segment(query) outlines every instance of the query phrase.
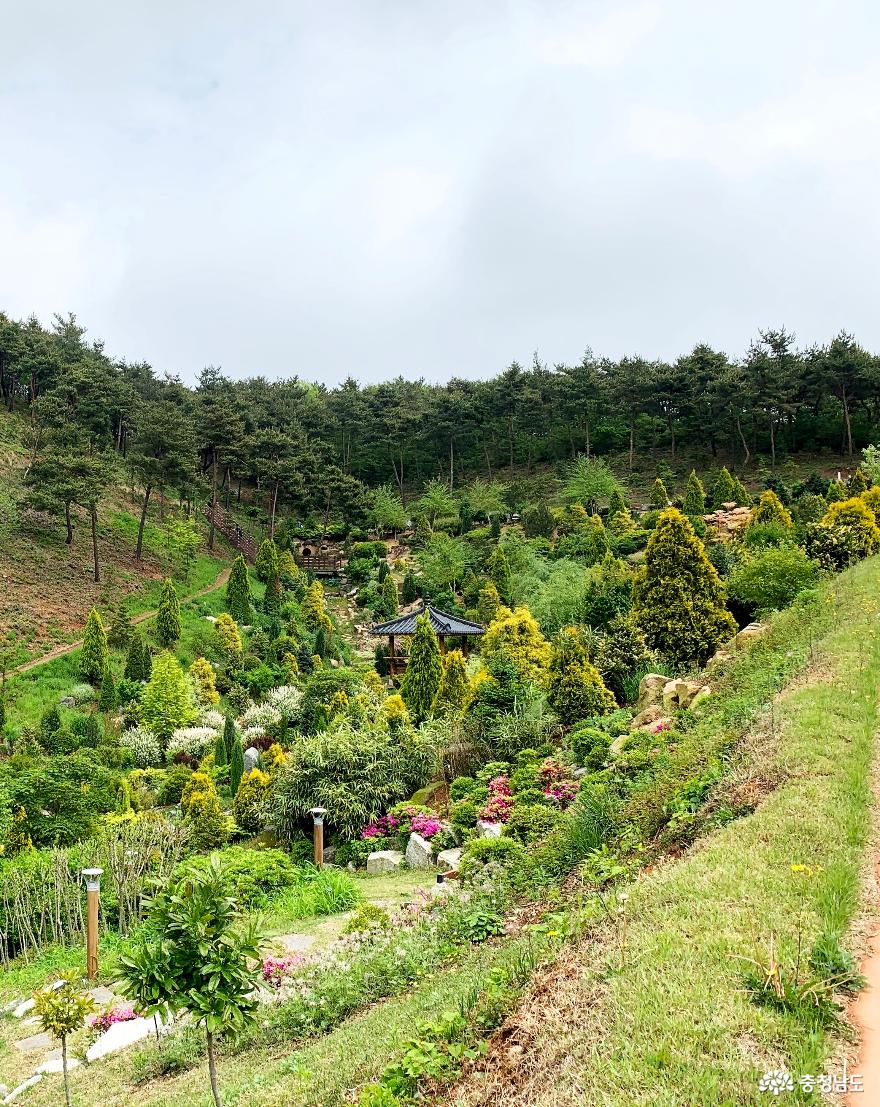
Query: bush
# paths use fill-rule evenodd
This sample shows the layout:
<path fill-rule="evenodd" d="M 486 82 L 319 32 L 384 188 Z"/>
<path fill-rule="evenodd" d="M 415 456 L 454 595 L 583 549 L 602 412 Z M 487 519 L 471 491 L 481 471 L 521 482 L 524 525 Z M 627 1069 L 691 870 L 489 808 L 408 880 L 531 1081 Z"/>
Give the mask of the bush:
<path fill-rule="evenodd" d="M 254 849 L 231 845 L 219 852 L 229 893 L 242 905 L 250 907 L 261 907 L 284 889 L 293 885 L 301 871 L 283 851 L 276 849 Z M 210 862 L 210 854 L 190 859 L 185 864 L 189 867 L 206 868 Z M 181 865 L 170 877 L 172 882 L 181 875 Z"/>
<path fill-rule="evenodd" d="M 183 792 L 193 774 L 191 769 L 187 765 L 179 764 L 169 768 L 161 784 L 157 797 L 159 805 L 166 806 L 180 803 Z"/>
<path fill-rule="evenodd" d="M 475 827 L 479 818 L 479 808 L 476 802 L 470 799 L 464 799 L 452 805 L 450 812 L 450 822 L 457 831 L 466 831 Z"/>
<path fill-rule="evenodd" d="M 513 867 L 522 865 L 526 857 L 526 851 L 523 845 L 513 838 L 503 836 L 495 838 L 478 838 L 469 843 L 465 848 L 461 859 L 459 872 L 463 881 L 472 880 L 480 875 L 487 865 L 500 864 L 506 867 Z"/>
<path fill-rule="evenodd" d="M 572 755 L 577 765 L 587 769 L 592 772 L 600 770 L 604 766 L 611 741 L 610 735 L 600 729 L 587 725 L 583 725 L 574 729 L 569 736 L 569 743 L 572 751 Z"/>
<path fill-rule="evenodd" d="M 800 547 L 782 547 L 767 549 L 750 556 L 736 568 L 727 581 L 730 597 L 755 611 L 780 609 L 790 604 L 799 593 L 814 586 L 820 575 L 820 567 Z"/>
<path fill-rule="evenodd" d="M 133 756 L 135 765 L 139 768 L 150 768 L 159 766 L 162 761 L 162 754 L 161 745 L 157 736 L 151 731 L 144 727 L 139 726 L 124 732 L 120 739 L 120 744 L 131 751 Z"/>
<path fill-rule="evenodd" d="M 512 838 L 525 845 L 530 845 L 546 837 L 558 823 L 561 817 L 560 811 L 543 803 L 516 803 L 504 828 L 503 835 L 508 838 Z"/>
<path fill-rule="evenodd" d="M 271 785 L 269 776 L 256 767 L 242 777 L 235 795 L 232 810 L 237 825 L 243 830 L 252 834 L 258 834 L 263 828 Z"/>

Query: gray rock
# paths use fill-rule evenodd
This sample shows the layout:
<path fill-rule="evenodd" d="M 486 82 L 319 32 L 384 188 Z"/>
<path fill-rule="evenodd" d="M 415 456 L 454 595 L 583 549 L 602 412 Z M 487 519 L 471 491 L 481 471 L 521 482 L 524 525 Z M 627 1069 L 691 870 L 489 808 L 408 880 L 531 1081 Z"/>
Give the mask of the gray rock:
<path fill-rule="evenodd" d="M 61 1049 L 55 1049 L 46 1055 L 42 1062 L 35 1071 L 39 1074 L 59 1073 L 63 1072 L 63 1059 Z M 69 1071 L 80 1064 L 79 1060 L 73 1057 L 68 1057 L 67 1067 Z"/>
<path fill-rule="evenodd" d="M 464 850 L 460 848 L 451 848 L 440 852 L 437 857 L 437 865 L 443 871 L 458 871 L 460 865 L 460 861 Z"/>
<path fill-rule="evenodd" d="M 34 1008 L 35 1002 L 32 997 L 19 1003 L 12 1012 L 13 1017 L 18 1018 L 22 1018 Z"/>
<path fill-rule="evenodd" d="M 635 708 L 637 713 L 642 711 L 649 706 L 659 702 L 662 698 L 664 686 L 669 682 L 669 677 L 650 672 L 641 679 L 639 687 L 639 695 Z"/>
<path fill-rule="evenodd" d="M 396 871 L 403 867 L 404 861 L 404 854 L 395 850 L 374 851 L 369 856 L 367 862 L 367 875 L 377 875 Z"/>
<path fill-rule="evenodd" d="M 66 696 L 61 698 L 58 705 L 70 708 L 76 707 L 76 700 L 72 697 Z"/>
<path fill-rule="evenodd" d="M 477 824 L 478 837 L 495 838 L 501 837 L 502 833 L 502 825 L 499 823 L 495 823 L 480 819 Z"/>
<path fill-rule="evenodd" d="M 114 1002 L 117 998 L 113 992 L 108 988 L 103 986 L 97 986 L 88 990 L 87 994 L 100 1006 L 106 1006 Z"/>
<path fill-rule="evenodd" d="M 434 852 L 433 847 L 429 841 L 417 833 L 413 832 L 408 840 L 405 857 L 408 867 L 414 869 L 423 869 L 432 867 L 434 862 Z"/>
<path fill-rule="evenodd" d="M 41 1074 L 37 1073 L 26 1080 L 11 1091 L 6 1094 L 2 1101 L 3 1104 L 11 1103 L 22 1093 L 39 1082 L 42 1078 Z"/>
<path fill-rule="evenodd" d="M 323 852 L 323 856 L 325 864 L 332 865 L 335 863 L 336 849 L 334 845 L 325 845 Z"/>
<path fill-rule="evenodd" d="M 630 739 L 630 734 L 623 734 L 615 738 L 610 745 L 608 751 L 608 756 L 612 758 L 620 755 L 624 750 Z"/>
<path fill-rule="evenodd" d="M 21 1052 L 44 1051 L 52 1048 L 53 1040 L 52 1036 L 47 1032 L 41 1032 L 18 1040 L 13 1043 L 15 1049 Z"/>
<path fill-rule="evenodd" d="M 260 751 L 254 747 L 250 747 L 244 751 L 243 760 L 243 775 L 248 773 L 258 766 L 260 755 Z"/>

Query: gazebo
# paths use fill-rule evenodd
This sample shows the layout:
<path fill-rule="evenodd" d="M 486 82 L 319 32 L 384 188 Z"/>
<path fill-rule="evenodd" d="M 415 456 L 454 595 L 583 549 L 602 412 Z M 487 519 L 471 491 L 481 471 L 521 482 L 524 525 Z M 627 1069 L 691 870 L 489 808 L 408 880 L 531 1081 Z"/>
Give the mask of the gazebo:
<path fill-rule="evenodd" d="M 485 633 L 485 628 L 480 624 L 443 612 L 426 601 L 419 608 L 388 621 L 370 627 L 370 634 L 374 636 L 387 636 L 389 640 L 388 664 L 393 677 L 399 674 L 406 668 L 407 657 L 396 654 L 395 638 L 412 636 L 416 629 L 416 619 L 425 613 L 428 617 L 430 624 L 438 637 L 441 651 L 445 653 L 445 638 L 450 637 L 462 637 L 466 638 L 480 636 Z"/>

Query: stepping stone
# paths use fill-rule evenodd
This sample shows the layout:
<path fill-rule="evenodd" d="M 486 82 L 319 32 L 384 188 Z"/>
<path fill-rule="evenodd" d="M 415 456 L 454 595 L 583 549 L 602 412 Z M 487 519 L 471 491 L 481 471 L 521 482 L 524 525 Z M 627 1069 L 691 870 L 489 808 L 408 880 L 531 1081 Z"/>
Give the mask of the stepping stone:
<path fill-rule="evenodd" d="M 98 1006 L 106 1006 L 114 1002 L 117 998 L 115 994 L 108 988 L 104 986 L 97 986 L 87 991 L 87 993 L 95 1002 Z"/>
<path fill-rule="evenodd" d="M 276 937 L 274 940 L 288 953 L 294 954 L 307 952 L 315 943 L 317 939 L 315 935 L 291 934 Z"/>
<path fill-rule="evenodd" d="M 139 1017 L 132 1020 L 116 1023 L 110 1026 L 88 1050 L 86 1054 L 86 1060 L 90 1062 L 112 1053 L 122 1050 L 156 1033 L 153 1017 L 147 1018 Z"/>
<path fill-rule="evenodd" d="M 47 1032 L 42 1032 L 13 1042 L 14 1048 L 21 1052 L 42 1051 L 51 1049 L 53 1042 L 52 1036 Z"/>
<path fill-rule="evenodd" d="M 3 1098 L 2 1103 L 7 1104 L 12 1102 L 22 1093 L 39 1082 L 42 1078 L 41 1074 L 37 1073 L 26 1080 L 11 1091 Z"/>
<path fill-rule="evenodd" d="M 62 1073 L 64 1068 L 61 1048 L 49 1052 L 41 1064 L 36 1070 L 36 1074 Z M 68 1071 L 76 1067 L 81 1063 L 78 1059 L 69 1056 L 67 1064 Z"/>
<path fill-rule="evenodd" d="M 35 1002 L 33 998 L 30 998 L 19 1003 L 12 1012 L 13 1017 L 20 1018 L 29 1013 L 35 1006 Z"/>

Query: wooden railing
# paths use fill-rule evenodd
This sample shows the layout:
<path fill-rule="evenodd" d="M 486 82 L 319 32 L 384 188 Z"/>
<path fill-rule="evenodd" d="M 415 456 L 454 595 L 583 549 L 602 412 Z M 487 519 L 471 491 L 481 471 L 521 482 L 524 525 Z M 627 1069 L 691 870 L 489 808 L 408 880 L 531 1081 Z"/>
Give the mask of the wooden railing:
<path fill-rule="evenodd" d="M 217 530 L 249 561 L 253 562 L 257 554 L 257 547 L 254 541 L 229 514 L 218 505 L 207 504 L 204 509 L 204 514 Z"/>
<path fill-rule="evenodd" d="M 343 572 L 345 564 L 344 559 L 334 554 L 300 555 L 296 558 L 298 564 L 303 570 L 312 572 L 316 576 L 337 576 Z"/>

